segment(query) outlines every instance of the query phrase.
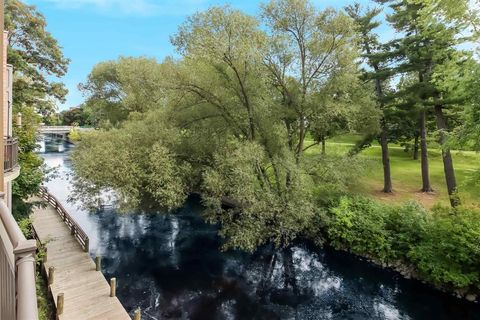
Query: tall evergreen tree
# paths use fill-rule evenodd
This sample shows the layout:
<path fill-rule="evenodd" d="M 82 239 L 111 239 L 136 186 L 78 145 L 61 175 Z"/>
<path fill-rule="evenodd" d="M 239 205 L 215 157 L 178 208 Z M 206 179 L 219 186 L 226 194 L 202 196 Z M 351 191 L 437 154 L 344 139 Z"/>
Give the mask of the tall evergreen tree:
<path fill-rule="evenodd" d="M 383 192 L 387 193 L 391 193 L 393 189 L 392 184 L 390 160 L 388 142 L 388 131 L 386 115 L 386 99 L 384 91 L 385 83 L 388 80 L 389 74 L 388 70 L 383 66 L 380 56 L 384 54 L 380 50 L 381 45 L 378 38 L 374 31 L 381 23 L 374 20 L 382 10 L 378 9 L 370 9 L 362 14 L 359 3 L 346 8 L 346 10 L 356 23 L 358 33 L 359 33 L 362 50 L 366 62 L 373 71 L 365 71 L 364 75 L 369 80 L 374 80 L 378 108 L 382 111 L 382 116 L 380 120 L 380 131 L 379 140 L 382 151 L 382 158 L 384 178 L 384 183 Z"/>
<path fill-rule="evenodd" d="M 387 18 L 390 23 L 402 37 L 390 42 L 390 60 L 396 63 L 394 70 L 397 74 L 414 73 L 418 74 L 418 82 L 406 88 L 400 93 L 408 96 L 421 105 L 420 122 L 422 157 L 422 163 L 423 191 L 430 191 L 431 187 L 429 183 L 426 132 L 427 114 L 429 110 L 434 113 L 439 134 L 438 141 L 442 148 L 442 157 L 447 188 L 452 206 L 456 206 L 459 202 L 457 195 L 457 186 L 451 153 L 446 143 L 448 129 L 448 124 L 444 109 L 460 102 L 458 96 L 442 89 L 438 84 L 438 79 L 443 76 L 437 71 L 447 64 L 460 64 L 469 57 L 457 48 L 469 39 L 459 35 L 467 29 L 468 25 L 464 23 L 468 1 L 461 1 L 456 5 L 447 1 L 435 1 L 378 0 L 378 2 L 388 4 L 393 11 Z M 459 8 L 464 8 L 463 14 Z"/>

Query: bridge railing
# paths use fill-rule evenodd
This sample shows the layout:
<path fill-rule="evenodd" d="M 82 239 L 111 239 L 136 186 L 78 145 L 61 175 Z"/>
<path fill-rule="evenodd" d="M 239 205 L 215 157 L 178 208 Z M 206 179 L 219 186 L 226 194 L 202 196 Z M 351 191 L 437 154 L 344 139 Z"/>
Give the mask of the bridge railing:
<path fill-rule="evenodd" d="M 35 276 L 35 265 L 36 241 L 26 239 L 5 203 L 0 200 L 0 319 L 31 320 L 38 320 L 38 315 Z"/>
<path fill-rule="evenodd" d="M 4 172 L 10 172 L 14 170 L 18 165 L 18 141 L 16 138 L 8 137 L 4 137 Z"/>
<path fill-rule="evenodd" d="M 69 133 L 72 129 L 76 128 L 73 126 L 39 126 L 38 131 L 41 133 Z"/>
<path fill-rule="evenodd" d="M 42 186 L 40 189 L 40 196 L 46 201 L 53 206 L 59 215 L 68 227 L 70 229 L 71 233 L 76 239 L 80 244 L 85 252 L 89 252 L 89 237 L 73 218 L 72 218 L 68 212 L 58 200 L 55 196 L 51 195 L 46 188 Z"/>

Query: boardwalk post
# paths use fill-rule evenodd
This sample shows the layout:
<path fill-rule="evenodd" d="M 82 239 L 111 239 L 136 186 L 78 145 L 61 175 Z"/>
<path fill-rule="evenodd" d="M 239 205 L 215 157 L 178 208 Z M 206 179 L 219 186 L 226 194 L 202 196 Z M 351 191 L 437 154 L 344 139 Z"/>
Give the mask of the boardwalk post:
<path fill-rule="evenodd" d="M 115 297 L 116 295 L 116 278 L 111 278 L 110 281 L 110 297 Z"/>
<path fill-rule="evenodd" d="M 59 316 L 63 314 L 64 304 L 64 293 L 59 293 L 57 297 L 57 320 Z"/>
<path fill-rule="evenodd" d="M 89 238 L 88 238 L 86 239 L 85 240 L 85 244 L 84 251 L 88 253 L 89 251 Z"/>
<path fill-rule="evenodd" d="M 139 308 L 135 310 L 134 315 L 134 320 L 141 320 L 141 309 Z"/>
<path fill-rule="evenodd" d="M 50 268 L 49 266 L 48 273 L 48 285 L 52 285 L 54 281 L 54 275 L 55 267 L 51 266 Z"/>
<path fill-rule="evenodd" d="M 97 256 L 95 259 L 96 269 L 96 271 L 101 271 L 101 256 Z"/>

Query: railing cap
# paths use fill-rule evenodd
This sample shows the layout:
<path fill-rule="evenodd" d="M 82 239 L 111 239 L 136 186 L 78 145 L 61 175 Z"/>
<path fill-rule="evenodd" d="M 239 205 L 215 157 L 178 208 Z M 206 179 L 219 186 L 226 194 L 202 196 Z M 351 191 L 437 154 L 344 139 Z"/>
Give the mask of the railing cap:
<path fill-rule="evenodd" d="M 14 249 L 14 251 L 13 251 L 15 255 L 19 255 L 27 253 L 27 254 L 36 252 L 37 249 L 36 240 L 30 239 L 28 240 L 26 240 L 20 241 Z"/>

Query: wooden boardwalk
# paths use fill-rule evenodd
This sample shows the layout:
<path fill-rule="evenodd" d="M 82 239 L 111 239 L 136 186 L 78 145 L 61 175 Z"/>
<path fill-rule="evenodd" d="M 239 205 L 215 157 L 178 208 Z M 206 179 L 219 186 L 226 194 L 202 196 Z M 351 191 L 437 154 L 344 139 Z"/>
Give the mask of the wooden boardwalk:
<path fill-rule="evenodd" d="M 59 320 L 85 320 L 89 319 L 116 320 L 132 320 L 116 296 L 110 298 L 110 286 L 101 272 L 95 270 L 96 266 L 91 258 L 72 234 L 70 229 L 50 203 L 46 208 L 36 208 L 32 216 L 33 224 L 38 240 L 47 247 L 47 258 L 43 266 L 47 275 L 50 267 L 54 267 L 53 283 L 49 286 L 56 305 L 59 293 L 64 293 L 64 300 L 63 313 L 59 316 Z"/>

